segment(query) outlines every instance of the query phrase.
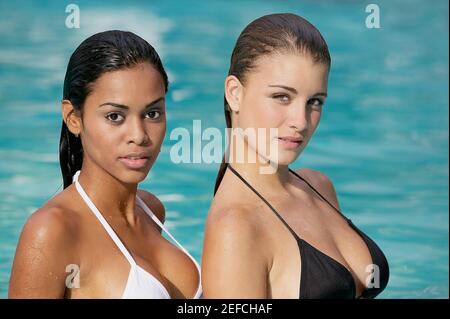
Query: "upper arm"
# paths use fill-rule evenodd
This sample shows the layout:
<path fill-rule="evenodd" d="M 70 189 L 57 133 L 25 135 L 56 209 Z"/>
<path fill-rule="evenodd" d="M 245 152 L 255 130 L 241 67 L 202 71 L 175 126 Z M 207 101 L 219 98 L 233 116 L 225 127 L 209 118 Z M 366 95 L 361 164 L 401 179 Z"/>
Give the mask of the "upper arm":
<path fill-rule="evenodd" d="M 202 285 L 205 298 L 267 298 L 267 280 L 268 274 L 267 259 L 262 252 L 261 236 L 254 222 L 249 217 L 249 212 L 235 210 L 223 211 L 220 217 L 208 221 L 206 227 L 202 263 Z"/>
<path fill-rule="evenodd" d="M 162 223 L 164 224 L 165 220 L 165 209 L 163 204 L 162 203 L 156 196 L 149 192 L 144 190 L 138 190 L 138 194 L 139 196 L 151 210 L 161 222 Z"/>
<path fill-rule="evenodd" d="M 303 177 L 326 199 L 335 207 L 340 210 L 339 202 L 335 188 L 330 178 L 324 174 L 318 171 L 305 168 L 303 168 L 296 171 L 299 175 Z"/>
<path fill-rule="evenodd" d="M 17 247 L 12 269 L 8 294 L 10 298 L 63 298 L 65 293 L 66 283 L 66 267 L 70 264 L 74 263 L 72 256 L 74 237 L 73 231 L 61 217 L 61 212 L 51 208 L 47 210 L 39 210 L 30 217 L 23 228 Z"/>

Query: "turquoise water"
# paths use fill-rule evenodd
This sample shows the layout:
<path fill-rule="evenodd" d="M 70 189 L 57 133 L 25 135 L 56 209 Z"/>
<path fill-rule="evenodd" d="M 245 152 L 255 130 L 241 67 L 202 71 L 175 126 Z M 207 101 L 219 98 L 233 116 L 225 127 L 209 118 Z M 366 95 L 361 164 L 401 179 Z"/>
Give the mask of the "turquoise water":
<path fill-rule="evenodd" d="M 377 242 L 387 255 L 391 269 L 390 283 L 380 298 L 448 298 L 449 294 L 449 191 L 448 16 L 448 1 L 436 1 L 377 1 L 381 15 L 381 29 L 368 29 L 365 25 L 365 1 L 264 1 L 152 1 L 148 3 L 115 1 L 106 6 L 88 1 L 76 1 L 81 11 L 81 29 L 65 28 L 65 2 L 0 2 L 0 109 L 2 113 L 0 142 L 0 298 L 6 297 L 12 261 L 20 230 L 29 215 L 62 188 L 58 158 L 58 147 L 61 119 L 60 102 L 64 74 L 69 55 L 82 40 L 93 33 L 109 29 L 127 29 L 135 32 L 153 44 L 160 53 L 169 73 L 171 84 L 168 102 L 168 132 L 177 127 L 191 128 L 193 119 L 201 119 L 203 128 L 212 127 L 223 129 L 223 80 L 228 70 L 229 57 L 236 38 L 244 26 L 256 17 L 273 12 L 293 12 L 305 17 L 320 29 L 329 45 L 333 61 L 328 98 L 321 124 L 311 143 L 293 167 L 305 166 L 325 172 L 334 181 L 343 210 L 357 225 Z M 167 135 L 161 155 L 142 187 L 159 195 L 167 209 L 167 224 L 177 239 L 200 261 L 204 223 L 211 198 L 218 164 L 172 164 L 169 156 L 170 146 L 176 143 Z"/>

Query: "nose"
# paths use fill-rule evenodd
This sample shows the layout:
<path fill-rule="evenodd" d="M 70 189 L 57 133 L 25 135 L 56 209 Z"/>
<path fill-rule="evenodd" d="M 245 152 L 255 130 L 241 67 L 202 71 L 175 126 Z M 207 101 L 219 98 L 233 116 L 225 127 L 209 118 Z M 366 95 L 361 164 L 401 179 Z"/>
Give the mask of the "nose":
<path fill-rule="evenodd" d="M 299 100 L 299 103 L 294 103 L 290 105 L 290 108 L 288 112 L 288 126 L 295 129 L 296 131 L 301 132 L 305 131 L 308 129 L 309 121 L 309 117 L 308 106 L 307 108 L 306 102 L 300 102 Z"/>
<path fill-rule="evenodd" d="M 149 137 L 146 131 L 146 128 L 144 124 L 142 119 L 138 118 L 135 119 L 129 122 L 130 124 L 128 128 L 127 129 L 128 133 L 128 137 L 129 143 L 134 143 L 137 145 L 147 145 L 149 142 Z"/>

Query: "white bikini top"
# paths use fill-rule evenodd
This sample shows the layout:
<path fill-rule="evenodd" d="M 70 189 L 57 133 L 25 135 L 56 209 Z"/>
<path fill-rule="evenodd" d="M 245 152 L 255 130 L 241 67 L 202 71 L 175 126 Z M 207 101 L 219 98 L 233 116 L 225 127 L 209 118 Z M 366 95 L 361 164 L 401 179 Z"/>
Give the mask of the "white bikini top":
<path fill-rule="evenodd" d="M 121 299 L 169 299 L 171 298 L 167 290 L 162 283 L 151 274 L 139 266 L 133 258 L 117 235 L 91 200 L 82 187 L 78 180 L 80 172 L 78 170 L 72 178 L 78 192 L 94 214 L 98 219 L 112 239 L 131 265 L 125 288 L 122 295 Z M 198 288 L 193 298 L 196 299 L 200 298 L 202 294 L 201 279 L 201 273 L 200 268 L 197 262 L 188 252 L 170 233 L 138 195 L 136 195 L 137 203 L 151 218 L 179 247 L 194 263 L 199 273 L 199 283 Z"/>

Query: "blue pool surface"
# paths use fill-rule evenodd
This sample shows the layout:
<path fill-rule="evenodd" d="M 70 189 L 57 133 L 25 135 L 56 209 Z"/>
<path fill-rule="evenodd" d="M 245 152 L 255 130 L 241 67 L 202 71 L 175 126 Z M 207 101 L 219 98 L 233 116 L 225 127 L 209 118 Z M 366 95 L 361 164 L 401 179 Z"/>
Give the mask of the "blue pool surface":
<path fill-rule="evenodd" d="M 7 297 L 8 283 L 17 240 L 26 218 L 62 188 L 58 156 L 58 147 L 61 121 L 60 104 L 64 74 L 69 56 L 79 43 L 91 34 L 108 29 L 130 30 L 145 38 L 158 50 L 169 74 L 171 85 L 167 101 L 168 129 L 162 153 L 147 179 L 139 186 L 158 195 L 167 208 L 167 225 L 177 239 L 200 261 L 205 221 L 219 164 L 175 164 L 170 161 L 169 150 L 176 142 L 169 139 L 169 132 L 176 127 L 192 128 L 193 119 L 201 120 L 203 127 L 224 128 L 223 107 L 223 81 L 228 71 L 230 54 L 236 39 L 245 25 L 261 15 L 276 12 L 293 12 L 305 17 L 319 29 L 328 43 L 333 60 L 327 100 L 319 129 L 306 150 L 292 167 L 309 167 L 326 173 L 334 182 L 343 211 L 384 250 L 389 262 L 391 273 L 389 285 L 379 298 L 449 298 L 449 154 L 448 1 L 388 1 L 376 1 L 380 8 L 381 29 L 368 29 L 365 24 L 365 1 L 224 1 L 174 1 L 110 1 L 107 6 L 100 1 L 76 1 L 81 13 L 81 28 L 66 29 L 65 1 L 0 2 L 0 109 L 2 116 L 0 138 L 0 298 Z"/>

